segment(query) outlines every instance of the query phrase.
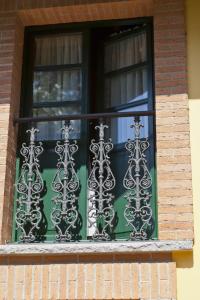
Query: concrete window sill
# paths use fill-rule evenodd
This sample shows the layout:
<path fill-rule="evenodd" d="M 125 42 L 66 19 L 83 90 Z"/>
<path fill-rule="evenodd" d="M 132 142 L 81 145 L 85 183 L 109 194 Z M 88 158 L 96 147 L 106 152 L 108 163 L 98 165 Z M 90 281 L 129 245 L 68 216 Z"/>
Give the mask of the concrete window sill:
<path fill-rule="evenodd" d="M 192 250 L 193 244 L 193 240 L 184 240 L 170 241 L 172 240 L 165 241 L 152 241 L 118 242 L 89 242 L 69 243 L 65 243 L 25 244 L 12 244 L 0 245 L 0 256 L 9 255 L 45 255 L 82 254 L 115 253 L 136 253 L 140 252 L 144 253 L 151 252 L 166 252 L 181 251 Z"/>

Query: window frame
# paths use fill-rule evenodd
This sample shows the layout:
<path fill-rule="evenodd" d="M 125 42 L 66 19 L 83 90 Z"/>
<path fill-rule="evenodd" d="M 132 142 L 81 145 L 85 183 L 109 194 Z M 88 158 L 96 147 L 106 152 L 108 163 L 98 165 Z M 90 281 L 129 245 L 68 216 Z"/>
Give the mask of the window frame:
<path fill-rule="evenodd" d="M 79 23 L 73 24 L 61 25 L 35 26 L 26 28 L 25 33 L 25 44 L 29 47 L 32 38 L 39 34 L 39 36 L 44 35 L 46 36 L 48 32 L 52 35 L 54 32 L 55 34 L 59 31 L 61 33 L 76 32 L 84 32 L 87 36 L 87 30 L 96 26 L 100 28 L 116 25 L 130 25 L 132 21 L 134 25 L 138 24 L 147 23 L 149 32 L 147 35 L 147 45 L 151 45 L 148 47 L 147 56 L 149 72 L 148 73 L 151 78 L 147 80 L 148 85 L 149 97 L 152 99 L 149 103 L 148 110 L 154 110 L 154 95 L 153 62 L 153 41 L 152 18 L 144 18 L 121 20 L 115 20 L 103 21 L 89 22 Z M 30 107 L 26 101 L 27 98 L 29 98 L 27 92 L 29 93 L 31 89 L 26 87 L 32 83 L 30 79 L 30 69 L 33 70 L 33 60 L 31 63 L 27 63 L 28 60 L 26 48 L 24 52 L 22 86 L 20 110 L 20 117 L 25 117 L 28 111 L 28 118 L 30 115 Z M 82 90 L 82 98 L 86 99 L 89 98 L 89 91 L 88 85 L 84 82 L 88 81 L 89 75 L 89 69 L 88 64 L 89 58 L 88 51 L 86 51 L 84 43 L 83 46 L 83 57 L 82 65 L 86 68 L 83 77 L 83 87 L 85 83 L 86 88 Z M 157 206 L 155 203 L 155 219 L 156 223 L 155 230 L 156 234 L 154 235 L 157 236 Z M 44 103 L 38 104 L 34 107 L 40 107 L 46 105 L 49 107 L 55 106 L 50 103 Z M 134 101 L 134 105 L 145 103 L 147 103 L 148 99 Z M 60 66 L 51 66 L 44 68 L 48 71 L 47 69 L 60 69 L 66 66 L 58 67 Z M 153 132 L 155 138 L 155 115 L 153 118 L 154 125 L 153 126 L 154 134 Z M 85 109 L 88 109 L 88 104 L 85 100 Z M 57 103 L 57 107 L 61 106 L 63 102 Z M 117 111 L 118 107 L 112 109 L 112 111 Z M 155 139 L 154 141 L 154 157 L 155 155 Z M 20 135 L 19 138 L 18 145 L 20 145 L 20 139 Z M 89 35 L 87 42 L 89 45 Z M 21 138 L 25 135 L 22 133 Z M 120 110 L 124 107 L 120 106 Z M 132 106 L 133 102 L 129 105 Z M 27 69 L 27 65 L 29 66 Z M 91 84 L 89 81 L 89 85 Z M 68 103 L 70 102 L 66 101 Z M 155 181 L 156 184 L 156 178 Z"/>

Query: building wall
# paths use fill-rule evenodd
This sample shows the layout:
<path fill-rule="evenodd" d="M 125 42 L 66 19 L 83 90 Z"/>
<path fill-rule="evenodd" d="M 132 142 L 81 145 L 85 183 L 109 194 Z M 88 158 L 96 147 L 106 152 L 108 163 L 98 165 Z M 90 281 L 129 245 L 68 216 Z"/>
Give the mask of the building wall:
<path fill-rule="evenodd" d="M 192 240 L 193 234 L 192 192 L 188 108 L 186 65 L 186 48 L 184 6 L 184 0 L 174 0 L 164 1 L 160 0 L 92 1 L 49 1 L 27 1 L 1 0 L 0 5 L 0 149 L 0 237 L 2 245 L 11 240 L 13 197 L 13 188 L 15 169 L 15 159 L 17 127 L 13 125 L 13 118 L 18 115 L 19 106 L 24 26 L 99 20 L 131 18 L 149 16 L 154 16 L 155 81 L 157 144 L 156 158 L 157 162 L 158 194 L 158 240 Z M 0 257 L 0 274 L 6 274 L 0 278 L 0 299 L 116 299 L 143 299 L 162 300 L 176 299 L 176 277 L 175 264 L 172 260 L 171 254 L 143 254 L 139 253 L 130 255 L 98 255 L 94 257 L 72 256 L 65 255 L 57 258 L 49 256 L 30 256 L 5 255 Z M 100 295 L 100 287 L 103 291 Z M 59 295 L 60 291 L 65 295 Z M 36 292 L 40 294 L 34 296 Z"/>
<path fill-rule="evenodd" d="M 183 1 L 174 0 L 164 5 L 162 1 L 155 1 L 154 6 L 151 1 L 122 1 L 113 3 L 74 5 L 64 7 L 19 10 L 1 13 L 1 83 L 1 98 L 2 122 L 5 129 L 2 133 L 1 146 L 3 151 L 0 178 L 2 184 L 0 210 L 3 215 L 0 221 L 0 230 L 2 243 L 11 239 L 13 196 L 13 184 L 14 180 L 16 140 L 17 128 L 13 126 L 13 119 L 18 113 L 19 105 L 24 23 L 28 25 L 76 22 L 81 21 L 109 19 L 130 18 L 145 16 L 154 16 L 155 80 L 156 107 L 157 149 L 156 157 L 157 161 L 158 195 L 158 223 L 159 239 L 170 239 L 174 240 L 185 239 L 192 239 L 193 235 L 192 216 L 191 171 L 189 135 L 188 106 L 186 75 L 186 51 L 184 10 Z"/>
<path fill-rule="evenodd" d="M 200 292 L 198 287 L 200 275 L 200 197 L 200 178 L 199 174 L 200 166 L 200 161 L 199 157 L 200 149 L 200 123 L 199 119 L 200 113 L 200 86 L 199 82 L 200 78 L 200 39 L 199 35 L 200 29 L 200 20 L 199 15 L 200 9 L 200 5 L 199 1 L 193 0 L 187 0 L 186 3 L 187 36 L 187 51 L 188 73 L 189 108 L 190 114 L 190 132 L 191 146 L 192 168 L 193 195 L 194 217 L 194 245 L 193 252 L 179 253 L 173 255 L 173 259 L 176 263 L 177 267 L 177 284 L 178 300 L 186 300 L 190 299 L 195 300 L 200 300 Z"/>
<path fill-rule="evenodd" d="M 73 256 L 59 257 L 44 257 L 20 258 L 13 257 L 5 258 L 4 264 L 1 268 L 0 277 L 0 299 L 13 299 L 17 300 L 28 299 L 116 299 L 152 299 L 156 300 L 161 299 L 176 299 L 176 268 L 175 263 L 171 262 L 171 257 L 165 253 L 160 255 L 150 255 L 146 256 L 142 255 L 104 256 L 85 256 L 77 257 Z"/>

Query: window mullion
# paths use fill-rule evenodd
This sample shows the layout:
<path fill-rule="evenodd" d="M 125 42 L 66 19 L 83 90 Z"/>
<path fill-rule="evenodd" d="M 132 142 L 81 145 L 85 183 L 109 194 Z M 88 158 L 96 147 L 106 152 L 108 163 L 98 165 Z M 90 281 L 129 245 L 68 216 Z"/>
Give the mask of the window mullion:
<path fill-rule="evenodd" d="M 107 72 L 106 72 L 104 76 L 107 77 L 119 75 L 130 71 L 136 71 L 140 69 L 148 66 L 147 62 L 141 62 L 143 63 L 139 63 L 134 65 L 129 66 L 114 70 Z"/>

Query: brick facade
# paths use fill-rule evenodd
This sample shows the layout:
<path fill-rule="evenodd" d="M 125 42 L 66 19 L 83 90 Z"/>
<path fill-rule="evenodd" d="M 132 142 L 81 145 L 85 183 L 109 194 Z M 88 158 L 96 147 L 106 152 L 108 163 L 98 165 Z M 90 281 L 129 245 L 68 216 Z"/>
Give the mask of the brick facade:
<path fill-rule="evenodd" d="M 193 238 L 193 227 L 190 154 L 188 115 L 188 105 L 186 75 L 186 50 L 184 12 L 184 0 L 172 0 L 164 1 L 160 0 L 108 1 L 99 0 L 83 1 L 66 1 L 59 0 L 33 1 L 1 0 L 0 5 L 0 182 L 1 186 L 0 195 L 0 238 L 2 244 L 11 239 L 13 198 L 13 188 L 15 169 L 15 160 L 17 128 L 13 126 L 13 116 L 18 115 L 20 96 L 22 59 L 23 45 L 23 34 L 25 26 L 111 19 L 120 19 L 153 16 L 154 20 L 154 41 L 155 89 L 157 144 L 157 151 L 156 155 L 157 163 L 158 215 L 158 238 L 164 240 L 187 240 Z M 0 287 L 4 292 L 0 293 L 0 299 L 67 299 L 56 296 L 48 296 L 42 297 L 23 298 L 16 294 L 27 284 L 31 285 L 39 284 L 39 280 L 32 279 L 37 277 L 41 270 L 48 273 L 54 269 L 55 282 L 52 278 L 45 280 L 43 290 L 46 285 L 57 286 L 62 282 L 57 283 L 55 274 L 59 274 L 63 268 L 70 268 L 66 257 L 57 264 L 32 258 L 31 257 L 29 263 L 25 257 L 21 259 L 4 258 L 0 273 L 7 273 L 7 279 L 0 279 Z M 164 281 L 172 282 L 173 277 L 169 270 L 175 268 L 174 264 L 167 261 L 163 257 L 163 262 L 151 261 L 144 264 L 130 259 L 130 268 L 142 269 L 147 267 L 158 270 L 166 268 Z M 175 291 L 169 295 L 167 291 L 161 295 L 161 288 L 163 283 L 157 283 L 156 293 L 160 294 L 154 298 L 147 295 L 121 295 L 111 296 L 109 284 L 115 284 L 113 279 L 104 280 L 104 284 L 108 284 L 106 289 L 110 291 L 108 299 L 160 299 L 175 299 Z M 77 294 L 70 299 L 93 299 L 87 293 L 87 284 L 93 286 L 94 282 L 100 285 L 102 273 L 97 278 L 91 275 L 90 279 L 86 279 L 84 296 L 78 298 Z M 127 264 L 113 262 L 113 257 L 109 264 L 102 264 L 92 265 L 93 271 L 98 269 L 100 265 L 105 268 L 127 268 Z M 138 288 L 142 289 L 143 281 L 153 289 L 153 284 L 150 279 L 142 280 L 141 272 L 137 271 L 140 281 Z M 79 284 L 77 280 L 67 278 L 70 284 Z M 126 290 L 125 286 L 129 284 L 125 280 L 121 283 L 122 289 Z M 95 294 L 94 299 L 106 299 L 105 295 L 99 296 Z M 8 292 L 15 293 L 16 296 L 1 296 Z M 20 275 L 21 271 L 30 274 L 22 278 Z M 12 288 L 8 289 L 9 279 L 13 282 Z M 87 266 L 83 266 L 85 275 L 90 262 Z M 51 288 L 57 295 L 58 288 Z M 76 270 L 82 267 L 76 263 Z M 158 281 L 163 279 L 158 275 Z M 14 276 L 14 280 L 10 279 L 10 276 Z"/>
<path fill-rule="evenodd" d="M 96 256 L 67 257 L 63 258 L 58 257 L 22 258 L 13 258 L 5 259 L 4 264 L 1 268 L 0 279 L 0 291 L 1 299 L 77 299 L 136 299 L 150 299 L 154 300 L 163 299 L 163 300 L 176 299 L 176 268 L 175 263 L 170 262 L 170 255 L 153 256 L 133 255 L 116 256 L 104 257 L 104 258 Z M 9 264 L 9 269 L 6 265 Z"/>

